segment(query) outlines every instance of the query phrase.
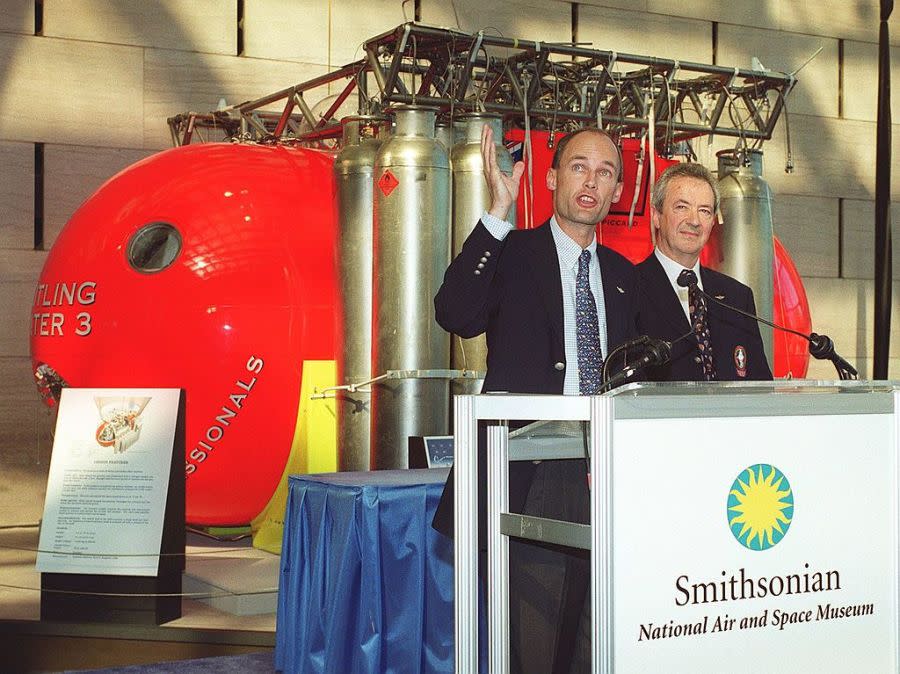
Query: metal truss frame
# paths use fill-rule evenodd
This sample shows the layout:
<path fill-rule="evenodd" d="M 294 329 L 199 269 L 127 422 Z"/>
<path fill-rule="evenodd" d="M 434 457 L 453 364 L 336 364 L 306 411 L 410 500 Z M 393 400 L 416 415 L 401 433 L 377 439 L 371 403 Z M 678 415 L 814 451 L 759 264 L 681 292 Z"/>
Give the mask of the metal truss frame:
<path fill-rule="evenodd" d="M 168 119 L 174 145 L 223 139 L 308 144 L 340 136 L 339 112 L 346 112 L 345 102 L 356 93 L 359 114 L 375 114 L 399 104 L 417 104 L 437 107 L 446 118 L 471 110 L 499 113 L 514 127 L 563 131 L 594 124 L 620 136 L 642 136 L 649 133 L 659 152 L 672 155 L 681 141 L 712 134 L 737 138 L 757 145 L 770 138 L 790 92 L 797 80 L 790 74 L 734 68 L 598 50 L 578 45 L 537 42 L 407 23 L 364 42 L 365 57 L 332 72 L 260 98 L 209 113 L 186 112 Z M 321 100 L 334 82 L 344 84 L 326 111 L 315 115 L 309 100 Z"/>

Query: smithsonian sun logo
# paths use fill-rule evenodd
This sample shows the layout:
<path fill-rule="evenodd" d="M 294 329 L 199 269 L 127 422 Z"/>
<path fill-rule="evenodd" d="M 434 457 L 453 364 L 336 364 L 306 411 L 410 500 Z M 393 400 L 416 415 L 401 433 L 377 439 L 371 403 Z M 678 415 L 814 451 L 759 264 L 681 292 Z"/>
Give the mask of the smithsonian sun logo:
<path fill-rule="evenodd" d="M 768 549 L 779 543 L 786 534 L 793 518 L 794 500 L 790 485 L 785 475 L 774 466 L 767 464 L 754 464 L 740 473 L 730 489 L 727 504 L 727 514 L 729 527 L 737 540 L 748 549 L 759 551 Z"/>

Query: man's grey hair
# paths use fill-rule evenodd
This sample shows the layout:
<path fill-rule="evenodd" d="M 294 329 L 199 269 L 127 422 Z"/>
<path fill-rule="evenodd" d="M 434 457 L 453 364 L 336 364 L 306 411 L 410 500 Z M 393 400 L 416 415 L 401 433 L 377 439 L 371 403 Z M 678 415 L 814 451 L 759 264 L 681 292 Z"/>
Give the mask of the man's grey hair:
<path fill-rule="evenodd" d="M 681 163 L 668 167 L 660 176 L 652 189 L 651 202 L 654 209 L 661 212 L 664 204 L 668 186 L 674 178 L 684 177 L 703 180 L 711 187 L 714 197 L 714 211 L 718 212 L 720 200 L 720 196 L 716 179 L 710 170 L 698 163 Z"/>

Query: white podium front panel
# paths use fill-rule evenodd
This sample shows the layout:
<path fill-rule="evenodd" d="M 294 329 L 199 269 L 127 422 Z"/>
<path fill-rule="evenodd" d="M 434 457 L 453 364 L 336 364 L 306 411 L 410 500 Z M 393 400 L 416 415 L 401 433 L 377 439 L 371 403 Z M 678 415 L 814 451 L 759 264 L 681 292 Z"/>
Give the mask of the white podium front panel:
<path fill-rule="evenodd" d="M 893 394 L 797 395 L 781 393 L 760 400 L 758 395 L 622 397 L 616 408 L 611 454 L 612 528 L 613 668 L 615 672 L 719 673 L 724 672 L 895 672 L 897 647 L 897 459 Z M 650 416 L 640 407 L 654 397 Z"/>
<path fill-rule="evenodd" d="M 667 674 L 899 672 L 898 532 L 900 387 L 897 382 L 838 382 L 778 381 L 745 383 L 630 384 L 602 397 L 485 395 L 456 397 L 455 424 L 457 494 L 455 508 L 456 667 L 459 672 L 477 672 L 477 467 L 476 423 L 487 421 L 487 519 L 489 574 L 490 672 L 501 674 L 509 670 L 506 604 L 507 536 L 591 548 L 592 671 L 607 674 L 663 672 Z M 584 526 L 507 513 L 507 461 L 590 456 L 591 523 L 587 537 Z M 505 420 L 552 421 L 526 427 L 507 436 Z M 559 421 L 585 422 L 574 433 Z"/>

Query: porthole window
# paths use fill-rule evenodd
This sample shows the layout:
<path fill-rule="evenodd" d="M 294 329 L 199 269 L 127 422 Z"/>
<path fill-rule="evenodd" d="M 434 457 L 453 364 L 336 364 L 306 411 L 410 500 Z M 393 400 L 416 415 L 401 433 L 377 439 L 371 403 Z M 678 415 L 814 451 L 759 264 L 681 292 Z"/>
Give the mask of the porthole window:
<path fill-rule="evenodd" d="M 155 273 L 161 271 L 170 266 L 180 253 L 182 245 L 181 236 L 174 226 L 164 222 L 154 222 L 144 226 L 134 234 L 128 244 L 126 253 L 127 259 L 132 268 L 143 273 Z"/>

